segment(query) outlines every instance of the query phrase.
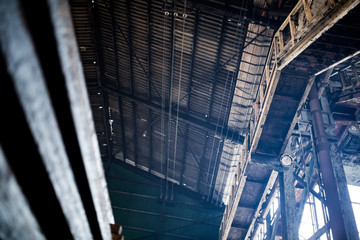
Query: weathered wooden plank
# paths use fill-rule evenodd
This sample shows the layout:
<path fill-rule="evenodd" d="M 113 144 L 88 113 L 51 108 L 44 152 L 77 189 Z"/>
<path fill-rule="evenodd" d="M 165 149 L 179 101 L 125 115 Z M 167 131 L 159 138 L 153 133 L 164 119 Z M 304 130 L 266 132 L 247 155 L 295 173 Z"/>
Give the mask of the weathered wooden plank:
<path fill-rule="evenodd" d="M 72 234 L 75 239 L 90 239 L 92 237 L 78 189 L 77 189 L 75 181 L 58 127 L 54 111 L 52 107 L 50 99 L 32 38 L 29 33 L 28 24 L 25 20 L 23 12 L 17 0 L 0 1 L 0 39 L 1 47 L 10 77 L 12 78 L 15 89 L 26 118 L 29 127 L 42 159 L 55 192 Z"/>
<path fill-rule="evenodd" d="M 283 31 L 279 31 L 279 35 L 280 47 L 280 51 L 284 48 L 284 44 Z"/>
<path fill-rule="evenodd" d="M 290 18 L 289 23 L 291 36 L 291 40 L 292 46 L 295 46 L 295 40 L 296 30 L 294 21 Z"/>
<path fill-rule="evenodd" d="M 319 9 L 313 17 L 311 23 L 307 24 L 302 32 L 301 36 L 296 36 L 300 40 L 281 57 L 281 63 L 279 66 L 279 70 L 282 70 L 290 62 L 295 58 L 302 52 L 311 44 L 317 40 L 321 35 L 329 29 L 352 9 L 359 4 L 360 0 L 344 0 L 336 3 L 334 7 L 330 8 L 330 6 L 325 5 Z M 289 14 L 295 13 L 294 10 Z M 302 2 L 300 0 L 297 5 Z"/>
<path fill-rule="evenodd" d="M 80 58 L 77 43 L 70 13 L 70 9 L 67 1 L 57 0 L 48 0 L 50 8 L 50 14 L 55 30 L 55 35 L 57 42 L 57 48 L 68 93 L 73 120 L 82 158 L 96 213 L 97 219 L 103 239 L 111 239 L 110 233 L 109 223 L 114 223 L 114 219 L 108 194 L 106 182 L 95 130 L 88 96 Z"/>
<path fill-rule="evenodd" d="M 310 7 L 307 0 L 302 0 L 303 5 L 306 17 L 308 21 L 311 21 L 312 17 L 312 16 L 311 12 Z"/>
<path fill-rule="evenodd" d="M 266 92 L 264 104 L 258 121 L 256 127 L 252 142 L 250 151 L 253 152 L 257 147 L 263 128 L 263 126 L 266 120 L 270 107 L 276 88 L 278 82 L 280 77 L 281 72 L 277 70 L 277 66 L 273 71 L 273 72 L 269 87 Z"/>
<path fill-rule="evenodd" d="M 33 214 L 27 201 L 14 175 L 7 162 L 1 146 L 0 147 L 0 224 L 0 239 L 15 240 L 21 239 L 38 240 L 45 240 L 37 221 Z"/>

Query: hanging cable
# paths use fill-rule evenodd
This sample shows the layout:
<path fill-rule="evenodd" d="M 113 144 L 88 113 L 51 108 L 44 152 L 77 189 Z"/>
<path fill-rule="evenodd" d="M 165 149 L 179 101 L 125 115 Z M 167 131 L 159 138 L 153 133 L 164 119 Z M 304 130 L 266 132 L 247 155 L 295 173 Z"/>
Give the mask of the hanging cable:
<path fill-rule="evenodd" d="M 175 137 L 174 152 L 173 163 L 173 167 L 172 171 L 173 175 L 172 177 L 175 181 L 175 167 L 176 163 L 177 147 L 178 126 L 179 121 L 179 117 L 180 97 L 181 90 L 182 74 L 183 61 L 184 41 L 185 31 L 186 19 L 187 15 L 186 14 L 186 8 L 187 0 L 185 0 L 184 5 L 183 21 L 182 32 L 181 52 L 180 60 L 179 75 L 178 93 L 177 102 L 177 113 L 176 118 Z M 173 199 L 174 182 L 172 185 L 171 200 Z"/>
<path fill-rule="evenodd" d="M 169 198 L 168 197 L 169 179 L 169 166 L 170 152 L 169 145 L 171 140 L 172 124 L 172 99 L 173 91 L 174 69 L 174 44 L 175 38 L 174 34 L 176 26 L 175 21 L 175 12 L 171 17 L 171 43 L 170 50 L 171 48 L 170 57 L 171 55 L 170 62 L 170 80 L 169 93 L 168 124 L 167 139 L 166 160 L 166 188 L 165 199 Z M 176 0 L 172 1 L 172 9 L 176 9 Z"/>
<path fill-rule="evenodd" d="M 211 152 L 210 163 L 208 168 L 207 181 L 210 173 L 210 167 L 212 162 L 214 150 L 216 135 L 217 130 L 219 125 L 221 112 L 223 108 L 224 99 L 227 85 L 229 77 L 229 71 L 228 69 L 226 79 L 222 96 L 221 104 L 220 105 L 220 109 L 218 114 L 216 128 L 213 141 Z M 211 177 L 211 181 L 210 182 L 207 200 L 209 200 L 210 196 L 210 193 L 214 175 L 215 174 L 216 162 L 220 148 L 220 147 L 223 140 L 222 138 L 218 144 L 218 145 L 216 153 L 216 157 L 214 160 L 214 165 Z M 234 46 L 233 49 L 231 50 L 234 50 Z M 220 134 L 221 136 L 223 135 L 221 134 Z M 237 31 L 236 34 L 237 36 Z M 214 187 L 215 189 L 215 186 Z"/>
<path fill-rule="evenodd" d="M 229 89 L 231 90 L 233 88 L 233 84 L 236 84 L 236 80 L 237 76 L 235 76 L 235 72 L 234 71 L 231 75 L 231 81 Z M 239 51 L 241 44 L 241 33 L 239 37 L 239 42 L 236 50 Z M 225 125 L 225 121 L 223 121 L 221 128 L 221 134 L 222 136 L 223 132 Z M 217 205 L 220 195 L 220 193 L 222 189 L 218 190 L 218 191 L 216 203 Z M 231 108 L 231 104 L 225 104 L 225 114 L 228 110 L 228 106 L 229 107 Z M 217 151 L 215 159 L 217 159 L 219 155 L 220 151 L 220 146 Z M 226 103 L 229 103 L 230 99 L 230 94 L 228 94 L 226 101 Z M 215 167 L 213 170 L 212 179 L 210 185 L 212 185 L 212 182 L 214 177 Z M 225 174 L 226 173 L 224 173 L 220 182 L 224 182 Z M 237 38 L 238 28 L 237 29 L 235 39 Z M 228 69 L 228 73 L 229 75 L 229 71 Z M 226 120 L 226 119 L 227 118 L 223 119 Z M 227 135 L 227 134 L 228 133 L 224 134 Z M 235 82 L 234 80 L 235 78 Z M 225 92 L 225 89 L 224 90 Z"/>
<path fill-rule="evenodd" d="M 233 77 L 237 78 L 237 76 L 233 76 L 236 74 L 234 72 L 232 75 L 231 87 L 229 88 L 232 88 L 232 84 L 236 84 L 236 78 L 235 81 L 234 81 Z M 221 190 L 218 190 L 217 198 L 216 203 L 217 204 L 219 200 Z M 258 32 L 261 32 L 257 34 L 260 34 L 264 32 L 264 30 L 260 31 L 260 27 L 258 30 Z M 221 181 L 219 182 L 223 182 L 225 177 L 225 174 L 224 174 Z M 225 123 L 224 121 L 223 123 L 222 127 L 222 131 L 223 131 Z M 230 96 L 228 96 L 227 102 L 229 102 L 230 98 Z M 214 159 L 217 159 L 219 152 L 218 151 L 216 158 Z M 245 46 L 243 46 L 244 48 L 248 46 L 250 43 Z M 248 3 L 249 2 L 246 2 L 246 6 Z M 247 76 L 246 80 L 248 78 L 248 74 Z M 261 53 L 263 50 L 262 48 Z M 256 67 L 259 68 L 259 66 Z M 252 55 L 251 58 L 253 57 Z M 254 87 L 253 85 L 252 88 Z M 212 186 L 212 181 L 211 184 Z M 227 113 L 227 110 L 226 111 Z M 227 136 L 227 133 L 226 134 Z M 225 189 L 225 186 L 224 187 Z"/>
<path fill-rule="evenodd" d="M 163 31 L 162 52 L 162 66 L 161 83 L 162 87 L 161 88 L 161 135 L 160 133 L 161 142 L 160 153 L 161 151 L 160 158 L 160 167 L 161 175 L 163 175 L 163 166 L 164 150 L 164 146 L 165 126 L 164 120 L 165 118 L 165 90 L 164 81 L 165 51 L 164 52 L 165 46 L 165 40 L 166 34 L 165 28 L 166 24 L 167 8 L 167 0 L 165 0 L 164 3 L 164 10 L 163 27 Z M 162 178 L 160 179 L 161 185 L 161 189 L 160 198 L 164 197 L 163 196 L 163 180 Z"/>
<path fill-rule="evenodd" d="M 226 91 L 226 87 L 228 83 L 230 70 L 227 70 L 227 74 L 223 92 L 222 95 L 222 99 L 221 101 L 220 108 L 217 119 L 216 129 L 214 135 L 213 142 L 211 150 L 211 154 L 210 161 L 207 172 L 206 181 L 207 184 L 208 182 L 208 181 L 210 173 L 210 169 L 213 158 L 215 144 L 216 136 L 217 131 L 219 126 L 220 118 L 223 107 L 224 100 Z M 209 189 L 207 196 L 207 201 L 208 199 L 209 201 L 211 188 L 215 172 L 217 158 L 215 158 L 214 161 L 214 165 L 210 182 Z M 233 44 L 232 51 L 233 52 L 235 48 L 236 44 L 237 34 L 238 34 L 239 24 L 237 24 L 236 32 Z M 216 156 L 218 156 L 220 149 L 221 144 L 223 140 L 222 138 L 218 144 Z M 221 51 L 221 49 L 218 50 Z M 215 185 L 214 188 L 215 190 Z"/>

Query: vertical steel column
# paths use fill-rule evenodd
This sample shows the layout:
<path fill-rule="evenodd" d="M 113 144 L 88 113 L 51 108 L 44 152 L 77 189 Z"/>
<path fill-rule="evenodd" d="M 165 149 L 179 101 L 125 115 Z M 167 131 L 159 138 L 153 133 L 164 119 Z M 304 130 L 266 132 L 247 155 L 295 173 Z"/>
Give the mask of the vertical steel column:
<path fill-rule="evenodd" d="M 342 157 L 341 153 L 338 148 L 336 143 L 330 143 L 330 151 L 331 161 L 334 168 L 334 172 L 337 185 L 337 189 L 339 193 L 339 198 L 341 206 L 342 215 L 344 216 L 344 222 L 347 238 L 353 240 L 359 240 L 359 235 L 353 210 L 347 186 L 346 176 L 344 170 L 342 162 Z"/>
<path fill-rule="evenodd" d="M 271 237 L 273 229 L 271 225 L 271 219 L 270 212 L 269 212 L 266 217 L 266 240 L 271 240 Z"/>
<path fill-rule="evenodd" d="M 324 185 L 326 197 L 326 203 L 328 208 L 330 220 L 330 226 L 332 230 L 333 237 L 335 240 L 340 239 L 347 239 L 346 234 L 344 222 L 344 217 L 341 211 L 341 206 L 338 192 L 337 188 L 337 184 L 333 170 L 333 166 L 331 162 L 329 145 L 323 122 L 321 109 L 319 100 L 318 99 L 318 92 L 315 84 L 314 84 L 309 94 L 311 115 L 312 115 L 313 129 L 315 137 L 315 142 L 316 150 L 318 155 L 318 159 Z"/>
<path fill-rule="evenodd" d="M 284 171 L 279 173 L 280 197 L 281 209 L 281 213 L 282 239 L 287 240 L 294 240 L 298 239 L 298 226 L 297 219 L 296 202 L 295 195 L 294 178 L 293 174 L 294 170 L 293 166 L 284 168 Z"/>

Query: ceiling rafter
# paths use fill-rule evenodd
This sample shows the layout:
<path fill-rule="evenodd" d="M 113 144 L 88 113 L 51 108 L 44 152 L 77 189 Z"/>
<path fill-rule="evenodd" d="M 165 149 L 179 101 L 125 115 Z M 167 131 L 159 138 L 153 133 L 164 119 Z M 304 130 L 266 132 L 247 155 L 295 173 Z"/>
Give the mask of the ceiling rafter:
<path fill-rule="evenodd" d="M 136 109 L 136 105 L 133 101 L 132 103 L 133 116 L 134 132 L 133 130 L 134 147 L 134 158 L 136 166 L 138 165 L 138 149 L 139 151 L 137 132 L 138 134 L 137 129 L 138 131 L 137 124 Z"/>
<path fill-rule="evenodd" d="M 122 104 L 122 99 L 119 95 L 118 98 L 118 104 L 120 117 L 121 125 L 121 132 L 122 140 L 123 156 L 123 160 L 125 161 L 127 157 L 126 140 L 125 134 L 124 117 L 123 109 Z"/>
<path fill-rule="evenodd" d="M 223 46 L 224 38 L 224 34 L 226 27 L 227 19 L 224 15 L 222 22 L 221 32 L 219 38 L 219 42 L 216 60 L 215 69 L 217 69 L 219 65 L 221 55 L 222 51 L 221 51 Z M 208 112 L 207 116 L 207 121 L 210 121 L 211 117 L 212 109 L 214 100 L 215 86 L 217 82 L 217 72 L 212 78 L 212 84 L 211 91 L 210 89 L 211 94 Z M 226 6 L 228 5 L 228 1 L 227 0 L 225 4 Z M 224 93 L 225 91 L 226 85 L 224 85 Z M 221 109 L 222 107 L 223 101 L 221 104 Z M 220 120 L 218 118 L 217 122 Z M 217 117 L 219 118 L 220 116 Z"/>
<path fill-rule="evenodd" d="M 113 0 L 110 0 L 110 7 L 112 10 L 111 14 L 112 32 L 113 47 L 114 51 L 115 65 L 115 71 L 116 83 L 118 89 L 120 86 L 119 68 L 118 53 L 116 32 L 115 19 L 115 8 Z"/>
<path fill-rule="evenodd" d="M 199 174 L 197 183 L 197 187 L 198 191 L 200 189 L 201 179 L 204 172 L 204 166 L 203 168 L 204 162 L 205 158 L 206 159 L 205 155 L 206 153 L 207 145 L 209 137 L 208 132 L 206 132 L 206 136 L 205 141 L 203 145 L 202 155 L 200 159 L 199 168 Z"/>
<path fill-rule="evenodd" d="M 148 53 L 147 57 L 148 57 L 147 61 L 148 65 L 148 80 L 147 85 L 148 90 L 147 95 L 149 103 L 150 102 L 152 97 L 151 92 L 152 73 L 151 69 L 152 61 L 151 62 L 152 54 L 151 46 L 152 44 L 152 40 L 151 15 L 151 8 L 152 0 L 147 0 L 147 34 L 148 50 L 147 48 Z"/>
<path fill-rule="evenodd" d="M 184 149 L 182 163 L 182 167 L 180 177 L 180 184 L 184 184 L 183 179 L 184 174 L 185 170 L 186 159 L 186 155 L 188 147 L 188 140 L 187 142 L 188 135 L 188 131 L 189 127 L 187 123 L 186 126 L 186 128 L 184 138 Z"/>
<path fill-rule="evenodd" d="M 149 145 L 150 143 L 149 150 L 149 161 L 150 159 L 149 166 L 149 170 L 150 170 L 154 169 L 153 165 L 154 161 L 153 154 L 153 146 L 154 148 L 153 141 L 153 124 L 149 124 Z M 149 107 L 148 112 L 148 116 L 151 122 L 153 121 L 153 116 L 152 111 Z"/>
<path fill-rule="evenodd" d="M 98 87 L 104 86 L 104 79 L 105 79 L 103 71 L 103 54 L 100 47 L 98 47 L 100 42 L 99 32 L 100 30 L 98 22 L 95 20 L 97 17 L 97 6 L 96 3 L 93 7 L 89 4 L 89 11 L 91 23 L 93 27 L 93 39 L 92 43 L 95 50 L 95 59 L 94 63 L 96 66 L 97 77 Z M 112 152 L 110 136 L 109 135 L 110 131 L 109 120 L 107 112 L 109 107 L 106 100 L 106 96 L 105 92 L 100 90 L 100 95 L 101 105 L 104 107 L 101 111 L 104 124 L 104 133 L 106 141 L 107 146 L 107 152 L 109 157 L 111 156 Z"/>
<path fill-rule="evenodd" d="M 131 94 L 134 95 L 134 80 L 133 61 L 133 55 L 134 49 L 133 51 L 132 35 L 131 18 L 131 14 L 130 16 L 131 11 L 130 4 L 131 4 L 130 0 L 126 0 L 126 5 L 127 9 L 126 13 L 127 25 L 128 45 L 130 50 L 129 53 L 129 62 L 130 70 L 129 68 L 130 76 L 130 84 Z M 136 126 L 136 119 L 133 120 L 135 121 L 134 123 Z M 148 72 L 146 75 L 148 76 Z M 134 110 L 134 105 L 133 108 Z"/>

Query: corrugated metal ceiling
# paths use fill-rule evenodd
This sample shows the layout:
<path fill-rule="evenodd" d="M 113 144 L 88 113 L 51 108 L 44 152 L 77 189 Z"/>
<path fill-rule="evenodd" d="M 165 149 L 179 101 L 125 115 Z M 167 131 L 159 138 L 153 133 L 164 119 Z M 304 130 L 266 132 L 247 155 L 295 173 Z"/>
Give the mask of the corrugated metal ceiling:
<path fill-rule="evenodd" d="M 234 172 L 232 165 L 236 166 L 243 137 L 248 131 L 252 104 L 273 32 L 272 30 L 254 23 L 254 15 L 250 13 L 252 1 L 149 1 L 71 0 L 73 18 L 94 116 L 102 157 L 116 161 L 123 161 L 143 170 L 202 194 L 205 198 L 221 205 L 226 200 Z"/>

